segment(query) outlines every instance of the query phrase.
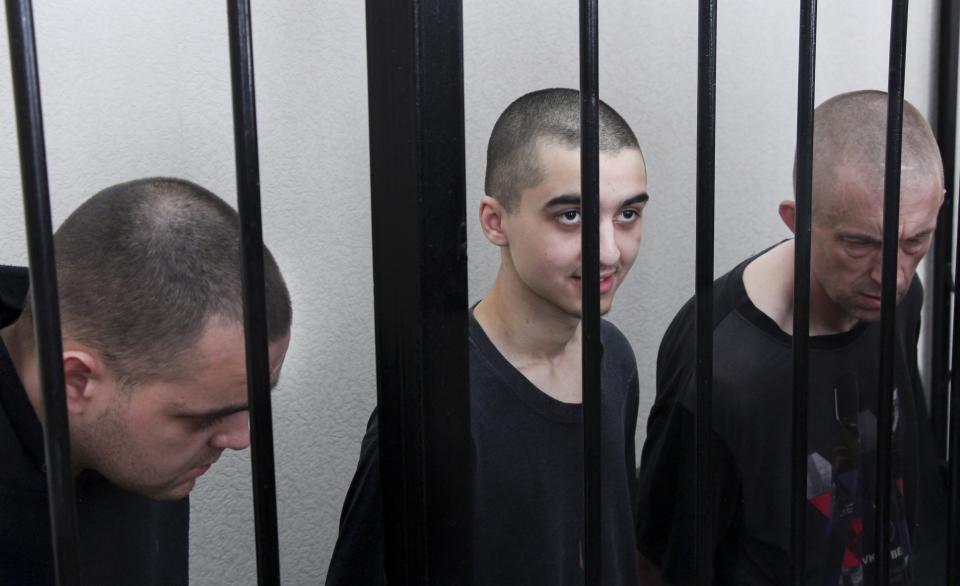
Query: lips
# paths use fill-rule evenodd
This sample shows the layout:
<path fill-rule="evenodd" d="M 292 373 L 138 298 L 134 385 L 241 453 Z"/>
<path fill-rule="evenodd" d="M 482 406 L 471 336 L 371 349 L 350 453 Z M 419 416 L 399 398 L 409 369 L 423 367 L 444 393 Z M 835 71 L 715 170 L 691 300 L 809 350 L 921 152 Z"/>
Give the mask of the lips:
<path fill-rule="evenodd" d="M 613 272 L 601 273 L 599 285 L 600 293 L 604 294 L 612 290 L 615 280 L 616 271 Z M 582 275 L 575 275 L 571 278 L 582 282 Z"/>
<path fill-rule="evenodd" d="M 213 463 L 195 467 L 189 470 L 186 474 L 190 479 L 194 479 L 200 477 L 210 469 Z"/>

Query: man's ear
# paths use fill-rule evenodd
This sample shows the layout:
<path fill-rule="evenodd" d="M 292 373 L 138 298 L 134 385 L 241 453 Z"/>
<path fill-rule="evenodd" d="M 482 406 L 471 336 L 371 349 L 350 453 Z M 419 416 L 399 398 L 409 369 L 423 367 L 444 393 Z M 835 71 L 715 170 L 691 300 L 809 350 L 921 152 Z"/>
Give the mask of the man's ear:
<path fill-rule="evenodd" d="M 89 411 L 98 404 L 104 395 L 106 379 L 102 363 L 96 355 L 84 350 L 66 350 L 63 354 L 63 362 L 68 413 L 81 415 Z"/>
<path fill-rule="evenodd" d="M 784 223 L 792 233 L 796 234 L 796 206 L 794 201 L 790 200 L 784 200 L 779 205 L 779 215 Z"/>
<path fill-rule="evenodd" d="M 500 247 L 507 246 L 509 243 L 507 235 L 504 229 L 504 219 L 507 213 L 500 201 L 488 195 L 484 195 L 481 199 L 479 211 L 480 224 L 484 234 L 490 242 Z"/>

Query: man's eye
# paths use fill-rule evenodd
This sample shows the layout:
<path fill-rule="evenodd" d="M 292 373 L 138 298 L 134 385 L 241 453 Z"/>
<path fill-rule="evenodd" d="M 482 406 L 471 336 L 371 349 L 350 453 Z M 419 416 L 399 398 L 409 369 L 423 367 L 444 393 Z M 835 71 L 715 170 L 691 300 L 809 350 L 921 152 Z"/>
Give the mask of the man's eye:
<path fill-rule="evenodd" d="M 916 251 L 920 249 L 926 244 L 928 236 L 923 236 L 921 237 L 911 238 L 905 241 L 904 242 L 904 248 L 908 251 L 912 252 Z"/>
<path fill-rule="evenodd" d="M 628 208 L 621 211 L 618 215 L 618 221 L 628 223 L 632 222 L 640 218 L 641 214 L 639 210 L 632 208 Z"/>
<path fill-rule="evenodd" d="M 574 225 L 579 224 L 581 215 L 579 210 L 567 210 L 556 215 L 557 219 L 561 224 L 568 225 Z"/>
<path fill-rule="evenodd" d="M 200 417 L 195 420 L 195 427 L 201 430 L 208 429 L 216 425 L 222 421 L 225 417 L 220 416 L 216 417 Z"/>

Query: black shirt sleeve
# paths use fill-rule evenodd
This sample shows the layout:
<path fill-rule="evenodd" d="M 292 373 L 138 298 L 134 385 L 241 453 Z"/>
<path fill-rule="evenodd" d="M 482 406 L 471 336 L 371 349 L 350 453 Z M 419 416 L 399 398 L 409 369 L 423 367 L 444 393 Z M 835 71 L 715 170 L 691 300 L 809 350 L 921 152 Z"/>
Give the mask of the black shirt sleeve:
<path fill-rule="evenodd" d="M 646 440 L 643 449 L 638 481 L 639 507 L 637 522 L 637 542 L 640 553 L 660 568 L 663 580 L 679 585 L 694 584 L 694 553 L 696 529 L 696 472 L 695 415 L 685 405 L 684 398 L 695 396 L 693 335 L 692 304 L 688 304 L 671 324 L 661 344 L 657 367 L 657 398 L 648 419 Z M 732 547 L 735 543 L 732 531 L 739 516 L 740 486 L 733 457 L 718 436 L 714 433 L 712 467 L 710 478 L 713 494 L 709 509 L 713 537 L 709 555 L 715 560 L 711 565 L 722 562 L 724 567 L 714 567 L 718 583 L 726 583 L 721 577 L 733 577 L 735 558 L 731 555 L 715 556 L 718 548 Z"/>
<path fill-rule="evenodd" d="M 380 477 L 378 431 L 378 414 L 375 408 L 369 420 L 362 444 L 358 467 L 347 493 L 341 515 L 339 534 L 328 570 L 326 582 L 327 586 L 376 586 L 385 584 L 383 505 Z"/>

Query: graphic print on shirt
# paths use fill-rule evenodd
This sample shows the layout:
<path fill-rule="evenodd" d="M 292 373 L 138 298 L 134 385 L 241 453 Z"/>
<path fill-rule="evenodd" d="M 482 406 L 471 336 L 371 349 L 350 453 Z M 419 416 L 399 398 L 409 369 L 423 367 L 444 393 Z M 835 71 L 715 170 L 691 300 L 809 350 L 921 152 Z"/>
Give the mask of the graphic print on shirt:
<path fill-rule="evenodd" d="M 808 539 L 827 543 L 822 573 L 815 583 L 821 586 L 861 586 L 871 583 L 875 557 L 872 552 L 873 534 L 873 515 L 864 513 L 874 510 L 877 418 L 869 407 L 861 406 L 856 380 L 851 374 L 840 378 L 834 390 L 837 429 L 830 454 L 813 451 L 807 457 L 807 500 L 816 513 L 808 527 Z M 902 431 L 899 424 L 899 394 L 895 388 L 893 396 L 893 412 L 891 465 L 893 484 L 891 498 L 890 584 L 907 584 L 909 575 L 910 538 L 904 513 L 904 504 L 902 468 Z"/>

